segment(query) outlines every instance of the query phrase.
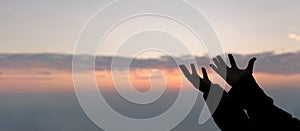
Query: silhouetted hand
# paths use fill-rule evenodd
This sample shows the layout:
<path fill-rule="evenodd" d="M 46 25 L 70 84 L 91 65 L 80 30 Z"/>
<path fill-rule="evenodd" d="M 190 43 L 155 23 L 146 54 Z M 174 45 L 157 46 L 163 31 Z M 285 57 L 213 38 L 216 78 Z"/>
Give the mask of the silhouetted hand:
<path fill-rule="evenodd" d="M 255 57 L 251 59 L 250 60 L 246 69 L 239 69 L 237 66 L 233 56 L 231 55 L 233 54 L 230 54 L 228 55 L 231 66 L 232 67 L 227 66 L 227 65 L 224 60 L 223 60 L 221 56 L 216 56 L 218 57 L 214 58 L 213 59 L 215 65 L 211 64 L 210 65 L 212 69 L 216 72 L 224 79 L 225 79 L 228 84 L 232 86 L 234 85 L 240 80 L 252 74 L 253 73 L 253 69 L 254 63 L 256 60 L 256 58 Z"/>
<path fill-rule="evenodd" d="M 194 64 L 191 64 L 191 67 L 192 73 L 190 73 L 185 65 L 179 65 L 179 66 L 181 70 L 185 76 L 193 85 L 195 87 L 204 93 L 208 93 L 209 91 L 209 89 L 211 85 L 211 81 L 209 79 L 205 68 L 202 68 L 203 78 L 201 78 L 198 74 Z"/>
<path fill-rule="evenodd" d="M 236 130 L 245 131 L 254 131 L 261 130 L 257 126 L 253 124 L 251 120 L 248 119 L 247 115 L 244 111 L 232 98 L 223 88 L 216 84 L 211 83 L 209 79 L 206 71 L 205 68 L 202 68 L 203 78 L 201 78 L 198 74 L 194 64 L 191 64 L 192 73 L 190 73 L 185 65 L 179 65 L 180 68 L 183 73 L 188 80 L 197 88 L 201 91 L 203 92 L 203 96 L 207 106 L 212 115 L 213 119 L 217 125 L 221 130 L 230 131 L 238 131 Z M 206 101 L 208 97 L 208 95 L 210 88 L 215 89 L 216 92 L 222 93 L 222 96 L 220 98 L 216 97 L 213 95 L 210 100 Z M 215 103 L 217 99 L 220 99 L 217 106 L 216 103 Z"/>

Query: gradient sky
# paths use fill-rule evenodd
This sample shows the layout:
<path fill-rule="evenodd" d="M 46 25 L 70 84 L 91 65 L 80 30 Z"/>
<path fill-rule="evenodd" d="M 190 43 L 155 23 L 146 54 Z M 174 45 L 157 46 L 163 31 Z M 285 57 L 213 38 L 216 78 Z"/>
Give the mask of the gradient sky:
<path fill-rule="evenodd" d="M 247 54 L 257 54 L 264 58 L 266 52 L 272 51 L 276 54 L 294 52 L 300 51 L 300 19 L 299 15 L 300 9 L 300 1 L 263 0 L 239 1 L 241 0 L 220 1 L 214 0 L 208 1 L 200 0 L 195 2 L 190 1 L 202 11 L 216 31 L 223 46 L 224 52 L 230 52 L 244 55 Z M 110 1 L 98 0 L 66 0 L 62 1 L 58 0 L 29 0 L 23 1 L 5 0 L 0 3 L 0 14 L 1 18 L 0 25 L 0 45 L 1 43 L 0 53 L 6 54 L 23 53 L 47 53 L 72 54 L 79 34 L 84 25 L 93 13 Z M 3 90 L 10 88 L 19 90 L 20 86 L 25 85 L 36 90 L 47 83 L 48 87 L 42 89 L 48 89 L 68 88 L 72 86 L 71 73 L 60 70 L 36 67 L 33 69 L 27 70 L 21 66 L 12 68 L 3 67 L 0 62 L 0 79 Z M 124 44 L 131 44 L 130 48 L 133 49 L 149 45 L 167 48 L 173 51 L 176 56 L 186 55 L 184 50 L 179 45 L 182 44 L 172 37 L 161 33 L 153 32 L 146 32 L 137 35 L 127 40 Z M 289 74 L 284 71 L 274 72 L 268 72 L 268 67 L 261 67 L 257 75 L 260 82 L 264 83 L 268 86 L 280 86 L 288 83 L 290 87 L 294 87 L 298 85 L 299 73 Z M 299 71 L 300 69 L 291 65 L 287 67 L 279 61 L 286 60 L 277 56 L 273 62 L 271 58 L 271 65 L 281 63 L 275 70 L 285 69 L 288 72 Z M 121 45 L 115 44 L 108 44 L 103 46 L 98 55 L 110 56 Z M 186 45 L 192 53 L 192 55 L 203 56 L 205 52 L 204 48 L 192 42 Z M 155 57 L 167 54 L 159 52 L 145 52 L 136 56 L 138 57 Z M 125 57 L 134 54 L 129 50 L 124 50 L 119 55 Z M 285 79 L 286 83 L 281 84 L 272 80 L 278 80 Z M 179 72 L 173 74 L 169 72 L 169 76 L 175 75 L 180 75 Z M 173 79 L 173 86 L 179 84 Z M 138 80 L 140 79 L 134 79 L 138 83 L 145 83 Z M 289 62 L 293 62 L 293 58 L 289 58 Z M 23 63 L 21 59 L 15 63 Z M 179 8 L 177 13 L 182 13 Z M 110 17 L 115 16 L 112 13 Z M 140 77 L 148 77 L 147 75 Z M 19 80 L 17 83 L 13 81 Z M 182 34 L 187 36 L 189 34 Z"/>
<path fill-rule="evenodd" d="M 216 31 L 223 45 L 225 52 L 231 52 L 243 54 L 255 53 L 269 51 L 273 51 L 286 52 L 300 50 L 300 19 L 299 15 L 300 9 L 299 7 L 300 1 L 294 0 L 290 1 L 272 0 L 262 0 L 241 1 L 237 0 L 223 1 L 203 1 L 205 0 L 194 3 L 203 13 L 208 19 Z M 0 52 L 5 53 L 34 53 L 38 52 L 65 53 L 71 54 L 81 29 L 90 16 L 98 9 L 108 2 L 103 0 L 66 0 L 62 1 L 58 0 L 45 0 L 39 1 L 29 0 L 25 1 L 3 0 L 0 5 L 0 14 L 1 18 L 0 25 L 0 41 L 1 45 Z M 198 54 L 203 54 L 200 52 L 194 52 Z M 109 54 L 109 51 L 104 54 Z"/>
<path fill-rule="evenodd" d="M 3 91 L 31 92 L 50 91 L 68 91 L 73 90 L 72 71 L 72 55 L 54 54 L 0 54 L 0 90 Z M 131 61 L 133 59 L 126 57 L 98 56 L 96 60 L 95 71 L 97 81 L 101 89 L 109 90 L 117 86 L 121 86 L 128 87 L 127 82 L 139 90 L 144 91 L 150 88 L 150 84 L 154 84 L 153 88 L 161 88 L 162 80 L 166 80 L 166 84 L 173 89 L 177 89 L 181 87 L 181 79 L 183 76 L 173 58 L 165 56 L 160 58 L 151 58 L 147 59 L 143 58 L 134 58 L 128 71 L 127 68 L 126 63 Z M 258 59 L 255 65 L 254 74 L 260 85 L 264 88 L 282 88 L 286 89 L 293 88 L 299 88 L 300 68 L 300 52 L 296 53 L 289 53 L 277 54 L 269 52 L 251 55 L 242 55 L 234 54 L 238 64 L 241 68 L 245 67 L 249 59 L 254 56 L 258 58 Z M 88 78 L 89 70 L 89 61 L 94 59 L 94 57 L 82 55 L 77 57 L 81 62 L 77 66 L 81 67 L 80 71 L 75 76 L 79 75 L 83 78 Z M 205 66 L 207 67 L 211 80 L 222 85 L 221 81 L 213 77 L 212 70 L 206 66 L 210 63 L 207 56 L 195 56 L 198 67 Z M 176 58 L 180 62 L 188 64 L 192 61 L 191 57 L 187 56 Z M 185 87 L 192 87 L 185 78 L 182 85 Z M 113 58 L 117 64 L 112 69 L 111 64 Z M 80 80 L 84 84 L 88 85 L 87 81 L 83 79 Z M 158 69 L 162 74 L 157 74 Z"/>
<path fill-rule="evenodd" d="M 84 122 L 90 122 L 79 105 L 74 92 L 74 88 L 72 68 L 72 62 L 74 47 L 83 27 L 92 15 L 100 8 L 113 0 L 0 0 L 0 7 L 0 96 L 1 124 L 1 129 L 6 130 L 18 129 L 23 130 L 90 130 Z M 233 53 L 240 68 L 246 67 L 248 59 L 254 56 L 258 58 L 254 68 L 254 76 L 261 87 L 272 96 L 279 106 L 299 117 L 299 109 L 300 69 L 300 0 L 185 0 L 190 2 L 200 9 L 214 28 L 222 44 L 225 53 Z M 117 102 L 113 106 L 122 111 L 137 114 L 149 114 L 148 110 L 131 110 L 143 108 L 132 108 L 132 101 L 125 102 L 121 101 L 114 88 L 130 89 L 131 86 L 142 92 L 147 91 L 151 86 L 155 89 L 161 89 L 166 87 L 166 91 L 182 89 L 192 90 L 196 93 L 199 92 L 183 75 L 179 69 L 177 64 L 172 61 L 168 54 L 157 50 L 135 53 L 145 47 L 156 47 L 160 49 L 165 49 L 171 52 L 171 57 L 179 59 L 186 64 L 193 62 L 190 58 L 195 56 L 198 67 L 206 65 L 211 81 L 220 84 L 220 77 L 212 75 L 212 70 L 207 67 L 210 63 L 204 46 L 194 41 L 193 36 L 174 26 L 187 43 L 183 44 L 175 38 L 161 32 L 150 31 L 137 34 L 120 45 L 120 43 L 113 43 L 120 35 L 118 31 L 112 32 L 116 36 L 110 37 L 97 53 L 95 72 L 92 72 L 101 91 L 109 100 Z M 79 65 L 83 70 L 79 72 L 80 80 L 78 85 L 82 84 L 81 89 L 89 90 L 91 83 L 88 75 L 90 70 L 85 70 L 86 67 L 90 67 L 88 60 L 95 58 L 88 55 L 79 55 L 81 63 Z M 184 125 L 177 130 L 200 130 L 198 125 L 201 103 L 197 103 Z M 99 21 L 109 23 L 108 19 L 117 15 L 115 12 L 120 11 L 127 12 L 126 8 L 131 8 L 135 2 L 130 2 L 123 8 L 119 8 Z M 116 75 L 112 76 L 111 59 L 115 56 L 115 52 L 120 46 L 119 63 L 117 63 Z M 158 106 L 154 108 L 147 108 L 150 112 L 163 109 L 173 103 L 166 101 L 158 101 Z M 172 13 L 190 18 L 193 23 L 196 18 L 192 15 L 184 12 L 182 7 Z M 176 0 L 155 0 L 165 4 L 159 6 L 173 6 Z M 129 61 L 132 56 L 136 57 L 131 64 L 129 72 L 123 62 Z M 147 24 L 160 24 L 149 19 L 141 22 Z M 138 28 L 138 26 L 132 25 L 124 29 Z M 168 100 L 176 97 L 161 97 Z M 142 3 L 148 0 L 135 0 Z M 230 90 L 228 84 L 225 89 Z M 277 92 L 270 94 L 270 90 Z M 192 53 L 187 54 L 186 49 Z M 63 128 L 54 128 L 59 126 Z"/>

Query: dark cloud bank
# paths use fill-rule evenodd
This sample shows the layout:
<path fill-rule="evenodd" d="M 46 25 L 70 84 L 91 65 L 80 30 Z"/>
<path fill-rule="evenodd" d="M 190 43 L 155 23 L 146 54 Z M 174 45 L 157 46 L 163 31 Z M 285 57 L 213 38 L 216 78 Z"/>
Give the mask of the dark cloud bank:
<path fill-rule="evenodd" d="M 59 54 L 0 54 L 0 70 L 11 69 L 29 69 L 36 68 L 51 69 L 63 71 L 72 71 L 72 63 L 73 55 Z M 300 52 L 277 54 L 270 52 L 266 52 L 264 53 L 246 55 L 234 54 L 235 57 L 239 64 L 242 68 L 246 66 L 248 60 L 252 57 L 257 57 L 258 59 L 255 66 L 255 72 L 261 72 L 275 74 L 283 74 L 287 75 L 292 74 L 296 74 L 300 73 Z M 173 69 L 178 68 L 175 59 L 182 63 L 188 63 L 192 62 L 192 56 L 187 56 L 177 57 L 161 56 L 160 58 L 138 59 L 133 59 L 133 60 L 130 67 L 132 69 L 149 68 L 168 69 L 172 70 Z M 94 57 L 86 55 L 78 55 L 77 57 L 80 62 L 80 66 L 84 70 L 87 65 L 87 61 L 95 59 L 96 66 L 95 67 L 96 70 L 111 70 L 111 64 L 113 58 L 118 65 L 113 69 L 122 70 L 127 69 L 126 63 L 132 60 L 131 58 L 124 57 L 100 56 Z M 195 56 L 196 61 L 199 66 L 207 66 L 210 62 L 208 56 Z M 44 73 L 48 74 L 48 72 L 42 72 Z"/>

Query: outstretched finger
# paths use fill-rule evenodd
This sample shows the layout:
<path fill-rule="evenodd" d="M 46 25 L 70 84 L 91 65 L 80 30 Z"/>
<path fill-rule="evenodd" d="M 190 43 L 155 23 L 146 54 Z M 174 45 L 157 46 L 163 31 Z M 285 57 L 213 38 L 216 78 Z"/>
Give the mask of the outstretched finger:
<path fill-rule="evenodd" d="M 206 69 L 203 67 L 202 68 L 203 79 L 205 80 L 209 80 Z"/>
<path fill-rule="evenodd" d="M 229 62 L 230 60 L 231 67 L 236 68 L 237 68 L 237 66 L 234 58 L 232 54 L 228 54 Z"/>
<path fill-rule="evenodd" d="M 248 64 L 247 69 L 248 71 L 253 72 L 254 64 L 256 60 L 255 56 L 254 58 L 251 59 Z"/>
<path fill-rule="evenodd" d="M 191 66 L 192 74 L 198 74 L 195 66 L 192 62 L 190 65 Z"/>
<path fill-rule="evenodd" d="M 210 64 L 210 66 L 215 72 L 219 73 L 219 71 L 215 65 L 214 64 Z"/>
<path fill-rule="evenodd" d="M 185 77 L 189 79 L 190 77 L 190 73 L 185 65 L 179 65 L 179 66 L 181 70 L 185 76 Z"/>
<path fill-rule="evenodd" d="M 217 58 L 221 65 L 221 66 L 226 67 L 227 67 L 227 65 L 223 59 L 219 54 L 216 58 Z"/>
<path fill-rule="evenodd" d="M 220 67 L 221 66 L 219 60 L 218 62 L 217 58 L 214 58 L 212 59 L 214 63 L 217 67 Z"/>

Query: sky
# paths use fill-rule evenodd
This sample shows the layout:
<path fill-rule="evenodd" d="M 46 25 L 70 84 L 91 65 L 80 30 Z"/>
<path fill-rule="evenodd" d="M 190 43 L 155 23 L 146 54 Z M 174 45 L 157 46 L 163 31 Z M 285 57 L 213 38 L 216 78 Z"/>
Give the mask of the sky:
<path fill-rule="evenodd" d="M 82 111 L 75 95 L 72 67 L 72 60 L 75 47 L 80 52 L 74 56 L 81 62 L 77 65 L 81 70 L 76 73 L 86 79 L 90 73 L 90 60 L 95 60 L 95 80 L 101 90 L 113 101 L 119 102 L 118 96 L 111 95 L 118 83 L 124 89 L 129 87 L 128 83 L 138 91 L 145 92 L 152 88 L 157 89 L 165 86 L 173 91 L 177 91 L 181 88 L 197 91 L 184 77 L 178 68 L 178 64 L 188 64 L 194 61 L 198 66 L 198 71 L 203 66 L 207 68 L 209 76 L 213 82 L 219 83 L 223 82 L 208 66 L 211 62 L 208 57 L 210 53 L 203 45 L 207 44 L 195 37 L 185 24 L 198 25 L 201 18 L 196 12 L 186 13 L 185 11 L 193 8 L 189 6 L 178 4 L 178 0 L 153 0 L 149 1 L 133 0 L 120 0 L 126 4 L 121 8 L 117 8 L 118 4 L 99 13 L 101 17 L 93 17 L 96 12 L 113 0 L 0 0 L 0 46 L 0 105 L 2 117 L 0 121 L 7 123 L 5 128 L 2 124 L 0 129 L 11 130 L 18 128 L 32 130 L 77 130 L 96 128 Z M 204 37 L 217 36 L 221 46 L 215 49 L 221 49 L 221 53 L 233 53 L 240 68 L 244 68 L 251 57 L 258 57 L 254 69 L 254 75 L 259 85 L 274 97 L 278 105 L 299 116 L 299 105 L 295 99 L 299 99 L 300 57 L 300 0 L 294 0 L 285 1 L 279 0 L 222 0 L 187 0 L 200 10 L 202 14 L 212 27 L 215 32 L 204 32 Z M 171 7 L 161 11 L 167 12 L 171 9 L 176 16 L 187 18 L 187 22 L 183 24 L 177 19 L 168 19 L 150 16 L 133 18 L 120 24 L 109 33 L 100 47 L 100 40 L 101 36 L 97 33 L 105 31 L 102 25 L 115 25 L 109 20 L 118 19 L 122 13 L 139 12 L 141 8 L 150 10 L 157 7 Z M 197 123 L 200 112 L 197 105 L 192 112 L 177 130 L 189 129 L 194 130 L 201 129 Z M 78 40 L 84 36 L 84 29 L 89 29 L 96 36 L 97 40 L 89 39 L 83 39 L 85 43 L 93 42 L 98 47 L 86 46 L 76 46 Z M 121 113 L 137 114 L 133 107 L 127 106 L 127 102 L 114 104 Z M 127 38 L 125 34 L 135 29 L 157 27 L 163 28 L 139 32 Z M 163 101 L 152 111 L 159 111 L 173 103 Z M 214 125 L 203 128 L 217 129 L 211 119 L 208 123 Z M 81 81 L 85 87 L 90 84 L 88 80 L 82 79 Z M 94 28 L 88 28 L 88 22 L 95 24 Z M 229 90 L 229 86 L 225 84 L 224 89 Z M 153 5 L 154 1 L 161 4 Z M 141 110 L 140 114 L 147 115 Z M 169 32 L 162 30 L 169 28 Z M 173 96 L 165 100 L 172 100 Z M 176 37 L 176 32 L 181 37 Z"/>
<path fill-rule="evenodd" d="M 67 56 L 69 63 L 60 63 L 59 61 L 65 59 L 63 54 L 69 55 L 73 54 L 75 46 L 82 29 L 95 12 L 110 1 L 92 0 L 87 1 L 71 0 L 62 1 L 56 0 L 30 1 L 13 1 L 7 0 L 1 2 L 0 14 L 1 18 L 0 25 L 0 40 L 1 46 L 0 51 L 2 59 L 0 67 L 2 80 L 7 80 L 14 81 L 14 77 L 19 76 L 26 81 L 28 79 L 34 83 L 36 82 L 42 84 L 53 81 L 53 79 L 31 78 L 32 76 L 39 75 L 50 76 L 55 74 L 54 78 L 60 78 L 61 71 L 66 72 L 67 77 L 61 77 L 71 79 L 71 75 L 69 71 L 71 68 L 70 61 L 70 56 Z M 245 66 L 247 62 L 246 58 L 250 58 L 250 56 L 255 56 L 259 58 L 257 69 L 257 73 L 260 81 L 268 83 L 268 87 L 277 86 L 269 79 L 287 79 L 292 81 L 286 81 L 292 88 L 300 84 L 297 81 L 299 74 L 299 64 L 297 61 L 300 49 L 300 17 L 298 17 L 300 10 L 298 6 L 300 2 L 296 1 L 283 2 L 278 0 L 268 1 L 214 1 L 189 1 L 199 9 L 209 22 L 214 29 L 221 43 L 223 53 L 233 53 L 241 56 L 242 66 Z M 183 42 L 171 35 L 164 32 L 152 31 L 147 31 L 133 35 L 121 43 L 115 39 L 123 35 L 117 30 L 113 30 L 104 41 L 102 46 L 97 50 L 96 55 L 100 57 L 118 56 L 127 58 L 150 59 L 149 65 L 151 65 L 151 58 L 155 58 L 158 61 L 163 60 L 162 56 L 169 56 L 184 59 L 185 55 L 202 57 L 207 55 L 205 48 L 195 41 L 191 34 L 190 34 L 180 27 L 173 23 L 166 24 L 158 19 L 156 24 L 152 17 L 151 19 L 138 19 L 135 21 L 141 21 L 146 26 L 157 25 L 162 27 L 167 26 L 173 27 L 175 32 L 181 32 L 182 40 L 188 42 Z M 96 22 L 105 22 L 114 17 L 119 16 L 114 12 L 109 12 L 105 17 Z M 142 27 L 137 25 L 130 25 L 130 21 L 119 27 L 128 30 Z M 71 82 L 66 83 L 63 82 L 47 88 L 60 89 L 66 85 L 72 86 Z M 185 6 L 175 11 L 175 14 L 191 16 L 194 14 L 184 14 Z M 120 11 L 129 12 L 126 7 L 135 7 L 131 4 L 125 4 L 125 7 L 115 10 Z M 28 57 L 26 62 L 23 58 L 32 53 L 47 54 Z M 163 51 L 159 50 L 143 50 L 144 47 L 151 48 L 164 49 Z M 207 66 L 209 62 L 196 61 L 202 66 Z M 152 69 L 146 66 L 140 65 L 141 69 L 146 68 L 150 73 Z M 165 67 L 162 69 L 175 69 L 179 74 L 178 69 L 173 67 Z M 59 62 L 53 67 L 51 67 L 55 60 Z M 10 82 L 3 83 L 13 83 L 16 88 L 20 84 Z M 14 65 L 17 63 L 23 63 L 26 65 Z M 94 31 L 101 28 L 101 23 Z M 164 60 L 158 64 L 165 65 Z M 99 63 L 106 65 L 110 62 L 104 63 Z M 161 4 L 167 4 L 165 1 Z M 14 76 L 7 76 L 13 74 Z"/>
<path fill-rule="evenodd" d="M 258 0 L 252 1 L 240 1 L 236 0 L 224 1 L 200 1 L 192 2 L 202 11 L 216 31 L 223 46 L 224 52 L 231 52 L 243 54 L 258 53 L 269 51 L 287 52 L 299 50 L 300 25 L 299 11 L 299 1 L 295 0 L 287 2 L 283 2 L 279 0 L 268 0 L 262 1 Z M 97 0 L 79 1 L 81 0 L 68 0 L 64 1 L 54 0 L 48 0 L 36 1 L 32 0 L 26 1 L 17 1 L 5 0 L 1 2 L 0 14 L 1 18 L 0 25 L 1 28 L 0 33 L 2 37 L 0 39 L 1 47 L 0 52 L 5 53 L 63 53 L 72 54 L 77 39 L 83 27 L 88 20 L 95 12 L 109 1 Z M 192 52 L 201 56 L 203 50 L 199 49 Z M 111 51 L 107 52 L 104 51 L 103 54 L 111 54 Z M 151 43 L 155 45 L 160 43 Z"/>

